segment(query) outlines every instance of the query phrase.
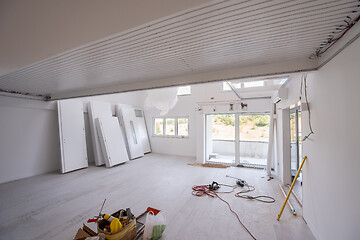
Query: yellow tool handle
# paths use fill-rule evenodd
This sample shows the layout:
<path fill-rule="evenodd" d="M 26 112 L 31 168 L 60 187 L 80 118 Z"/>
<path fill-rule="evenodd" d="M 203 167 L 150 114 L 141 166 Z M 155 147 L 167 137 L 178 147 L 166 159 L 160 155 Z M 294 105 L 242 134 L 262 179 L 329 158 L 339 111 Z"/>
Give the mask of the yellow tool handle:
<path fill-rule="evenodd" d="M 285 200 L 279 213 L 277 218 L 278 222 L 280 218 L 285 207 L 286 203 L 287 202 L 292 191 L 297 179 L 304 164 L 306 159 L 307 159 L 307 156 L 305 156 L 302 161 L 300 166 L 297 172 L 290 188 Z"/>
<path fill-rule="evenodd" d="M 290 200 L 287 201 L 287 202 L 289 206 L 291 211 L 293 214 L 294 215 L 296 215 L 296 212 L 294 208 L 290 202 Z M 287 195 L 286 194 L 282 186 L 281 185 L 280 183 L 279 186 L 285 198 L 286 198 Z"/>

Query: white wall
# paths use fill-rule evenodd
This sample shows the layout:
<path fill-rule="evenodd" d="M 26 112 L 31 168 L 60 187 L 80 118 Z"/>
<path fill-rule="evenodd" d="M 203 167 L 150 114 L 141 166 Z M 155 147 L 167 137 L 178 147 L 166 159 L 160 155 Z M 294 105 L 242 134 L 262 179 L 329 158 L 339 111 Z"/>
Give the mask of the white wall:
<path fill-rule="evenodd" d="M 60 159 L 58 125 L 57 115 L 55 111 L 55 104 L 39 101 L 22 99 L 10 97 L 0 96 L 0 160 L 1 164 L 0 171 L 0 183 L 58 170 L 60 166 L 59 163 Z"/>
<path fill-rule="evenodd" d="M 204 125 L 205 121 L 204 114 L 212 113 L 212 106 L 204 107 L 202 112 L 195 111 L 198 102 L 209 102 L 213 96 L 213 101 L 238 100 L 237 96 L 231 91 L 222 91 L 222 82 L 214 82 L 216 83 L 197 84 L 192 86 L 191 95 L 183 96 L 179 96 L 179 100 L 175 107 L 166 114 L 165 117 L 189 116 L 189 138 L 174 138 L 153 136 L 153 118 L 160 117 L 159 111 L 153 108 L 145 111 L 145 116 L 147 123 L 152 149 L 152 151 L 158 153 L 196 157 L 200 161 L 204 159 L 205 153 L 204 145 L 205 139 L 205 132 Z M 270 99 L 253 99 L 243 101 L 248 103 L 248 112 L 260 112 L 269 111 L 270 107 Z M 221 106 L 217 106 L 215 113 L 223 113 L 229 111 L 229 105 L 225 105 Z M 251 95 L 244 95 L 244 97 L 251 97 L 255 96 L 253 92 Z M 271 95 L 268 92 L 267 95 Z"/>
<path fill-rule="evenodd" d="M 358 206 L 360 197 L 360 189 L 358 185 L 360 181 L 360 162 L 358 152 L 360 132 L 359 122 L 360 116 L 359 106 L 360 100 L 359 92 L 360 88 L 360 39 L 358 39 L 318 71 L 308 75 L 308 92 L 311 114 L 311 121 L 315 134 L 303 143 L 303 154 L 309 157 L 304 166 L 303 173 L 303 210 L 304 218 L 316 238 L 321 240 L 342 239 L 357 239 L 360 235 L 360 210 Z M 297 101 L 300 87 L 300 78 L 294 78 L 288 86 L 291 90 L 288 103 L 283 102 L 282 107 Z M 309 132 L 307 112 L 302 112 L 302 131 L 304 136 Z"/>
<path fill-rule="evenodd" d="M 285 185 L 286 184 L 291 184 L 292 179 L 291 168 L 291 160 L 290 137 L 290 111 L 288 107 L 283 109 L 278 109 L 277 112 L 276 127 L 275 142 L 276 154 L 275 163 L 277 166 L 275 167 L 276 171 L 276 174 L 281 182 Z"/>
<path fill-rule="evenodd" d="M 306 182 L 304 186 L 304 215 L 311 229 L 319 239 L 357 239 L 360 235 L 360 210 L 358 206 L 360 197 L 360 188 L 358 184 L 360 180 L 360 164 L 358 152 L 360 132 L 359 122 L 360 116 L 359 106 L 360 100 L 359 92 L 360 88 L 360 39 L 357 40 L 316 73 L 311 75 L 309 79 L 309 98 L 313 128 L 315 133 L 309 140 L 304 142 L 303 151 L 309 158 L 304 175 Z M 306 123 L 302 132 L 309 132 Z"/>
<path fill-rule="evenodd" d="M 165 115 L 166 117 L 179 116 L 189 117 L 189 138 L 179 138 L 161 137 L 153 136 L 153 118 L 160 116 L 160 111 L 153 108 L 145 110 L 145 117 L 151 144 L 152 152 L 166 154 L 178 155 L 187 156 L 196 156 L 196 126 L 195 99 L 193 94 L 186 96 L 179 96 L 178 104 Z M 194 87 L 191 91 L 196 91 Z"/>
<path fill-rule="evenodd" d="M 60 157 L 58 128 L 57 111 L 55 102 L 46 102 L 35 100 L 23 99 L 12 97 L 0 96 L 0 161 L 1 165 L 0 172 L 0 183 L 28 177 L 49 172 L 58 171 L 60 168 Z M 83 101 L 85 106 L 84 110 L 87 111 L 87 103 L 91 100 L 111 102 L 113 106 L 117 103 L 129 104 L 138 107 L 142 107 L 144 98 L 144 93 L 140 91 L 126 93 L 80 98 L 78 100 Z M 84 115 L 86 130 L 88 156 L 89 162 L 94 162 L 93 151 L 90 135 L 88 118 L 86 111 Z"/>

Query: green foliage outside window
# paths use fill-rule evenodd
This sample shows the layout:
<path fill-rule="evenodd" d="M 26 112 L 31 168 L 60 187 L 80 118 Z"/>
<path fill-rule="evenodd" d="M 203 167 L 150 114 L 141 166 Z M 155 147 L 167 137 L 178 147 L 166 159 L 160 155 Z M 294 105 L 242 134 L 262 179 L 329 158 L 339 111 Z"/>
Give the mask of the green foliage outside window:
<path fill-rule="evenodd" d="M 249 122 L 254 122 L 256 127 L 261 127 L 268 126 L 269 124 L 269 115 L 253 115 L 245 116 L 247 115 L 240 117 L 240 123 L 239 121 L 240 126 Z M 235 126 L 235 119 L 234 115 L 230 114 L 224 114 L 222 115 L 215 115 L 214 117 L 214 121 L 216 122 L 220 122 L 227 126 L 232 125 L 230 126 Z"/>
<path fill-rule="evenodd" d="M 234 115 L 226 114 L 222 115 L 216 115 L 214 121 L 215 119 L 215 123 L 216 122 L 220 121 L 222 123 L 226 126 L 231 125 L 231 126 L 235 126 L 235 119 Z"/>

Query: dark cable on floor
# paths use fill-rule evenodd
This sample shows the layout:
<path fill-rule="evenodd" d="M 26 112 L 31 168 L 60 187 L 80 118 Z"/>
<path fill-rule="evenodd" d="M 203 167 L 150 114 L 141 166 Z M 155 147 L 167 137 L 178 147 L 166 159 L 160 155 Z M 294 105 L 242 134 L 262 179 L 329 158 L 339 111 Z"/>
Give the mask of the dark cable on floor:
<path fill-rule="evenodd" d="M 264 195 L 256 196 L 245 195 L 244 193 L 245 193 L 256 190 L 254 186 L 251 186 L 246 183 L 246 185 L 244 185 L 248 188 L 234 194 L 236 195 L 234 196 L 246 199 L 255 200 L 266 203 L 274 203 L 275 201 L 275 199 L 273 197 Z"/>
<path fill-rule="evenodd" d="M 241 187 L 247 187 L 247 189 L 245 189 L 237 193 L 235 193 L 235 196 L 238 197 L 251 200 L 255 200 L 266 203 L 274 203 L 275 201 L 275 199 L 273 197 L 265 195 L 257 196 L 244 195 L 244 193 L 245 193 L 256 190 L 254 186 L 250 186 L 245 180 L 234 177 L 227 175 L 225 176 L 228 177 L 236 179 L 236 184 Z M 236 185 L 234 188 L 235 189 Z"/>
<path fill-rule="evenodd" d="M 256 239 L 252 234 L 241 221 L 238 215 L 235 211 L 233 211 L 229 203 L 220 197 L 215 191 L 215 190 L 210 189 L 212 185 L 200 185 L 198 186 L 193 186 L 192 189 L 192 195 L 199 197 L 205 196 L 206 195 L 213 198 L 217 197 L 218 198 L 225 203 L 226 203 L 230 211 L 236 216 L 238 221 L 242 227 L 246 230 L 253 239 L 256 240 Z"/>

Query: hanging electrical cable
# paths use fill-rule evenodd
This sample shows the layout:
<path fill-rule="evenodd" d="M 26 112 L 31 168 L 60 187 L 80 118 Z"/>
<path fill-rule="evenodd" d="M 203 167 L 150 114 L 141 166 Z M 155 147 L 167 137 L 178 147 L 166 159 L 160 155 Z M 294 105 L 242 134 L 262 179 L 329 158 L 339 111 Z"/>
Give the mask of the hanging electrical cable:
<path fill-rule="evenodd" d="M 330 48 L 348 32 L 360 19 L 360 14 L 359 16 L 354 19 L 354 20 L 349 16 L 347 16 L 345 20 L 344 19 L 345 24 L 342 24 L 337 27 L 328 37 L 324 42 L 320 44 L 320 47 L 316 50 L 314 54 L 309 57 L 310 59 L 314 59 L 321 56 L 323 54 Z M 353 11 L 353 13 L 359 12 L 357 11 Z M 360 3 L 359 5 L 356 7 L 360 7 Z"/>
<path fill-rule="evenodd" d="M 309 128 L 310 132 L 304 137 L 302 141 L 304 142 L 307 138 L 308 139 L 311 134 L 314 134 L 311 123 L 311 112 L 308 99 L 307 92 L 307 74 L 303 74 L 301 80 L 300 92 L 300 96 L 299 99 L 301 103 L 302 93 L 303 95 L 303 88 L 304 90 L 305 102 L 306 102 L 308 113 L 308 120 Z"/>

